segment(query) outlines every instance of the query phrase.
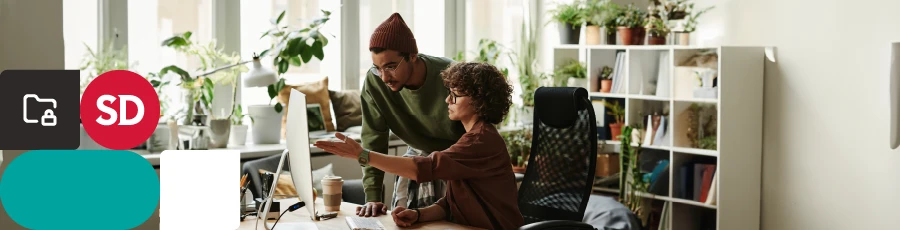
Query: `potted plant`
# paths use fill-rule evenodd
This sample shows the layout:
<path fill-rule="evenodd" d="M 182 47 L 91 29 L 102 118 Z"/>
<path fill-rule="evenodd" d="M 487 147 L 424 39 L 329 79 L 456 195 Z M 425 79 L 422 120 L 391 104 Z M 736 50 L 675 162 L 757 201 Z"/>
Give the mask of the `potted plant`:
<path fill-rule="evenodd" d="M 620 135 L 622 134 L 622 126 L 624 125 L 624 121 L 625 111 L 624 107 L 620 105 L 618 101 L 611 103 L 608 101 L 604 101 L 604 106 L 609 110 L 606 114 L 614 116 L 615 123 L 610 123 L 609 125 L 611 132 L 612 140 L 619 140 L 621 139 Z"/>
<path fill-rule="evenodd" d="M 502 133 L 502 135 L 506 143 L 508 152 L 510 156 L 511 164 L 515 173 L 524 173 L 526 169 L 529 155 L 530 155 L 531 149 L 532 134 L 530 129 L 526 128 L 526 129 L 515 130 Z"/>
<path fill-rule="evenodd" d="M 559 35 L 561 44 L 578 44 L 580 37 L 580 32 L 582 25 L 585 21 L 585 17 L 586 13 L 581 0 L 576 0 L 568 4 L 559 4 L 556 9 L 550 10 L 552 20 L 558 23 Z"/>
<path fill-rule="evenodd" d="M 623 134 L 623 143 L 621 146 L 621 157 L 619 157 L 620 171 L 619 190 L 620 188 L 619 197 L 620 202 L 629 208 L 641 221 L 642 226 L 646 225 L 646 219 L 641 218 L 647 210 L 643 209 L 642 201 L 645 199 L 641 195 L 648 192 L 649 186 L 649 182 L 644 177 L 645 173 L 641 171 L 640 156 L 642 143 L 640 139 L 636 140 L 637 146 L 633 146 L 625 143 L 632 143 L 632 132 L 639 130 L 630 126 L 625 126 Z"/>
<path fill-rule="evenodd" d="M 653 18 L 648 20 L 647 27 L 648 35 L 649 33 L 648 40 L 648 45 L 666 45 L 666 38 L 670 31 L 664 19 L 658 18 Z"/>
<path fill-rule="evenodd" d="M 697 19 L 705 13 L 710 10 L 714 8 L 714 6 L 711 6 L 696 12 L 693 12 L 694 3 L 690 3 L 692 4 L 688 4 L 686 12 L 688 13 L 685 20 L 682 32 L 677 32 L 678 36 L 678 45 L 690 45 L 690 33 L 694 32 L 698 23 Z"/>
<path fill-rule="evenodd" d="M 585 38 L 586 44 L 591 45 L 597 45 L 601 44 L 601 26 L 603 26 L 606 8 L 610 2 L 609 0 L 589 0 L 585 6 L 585 11 L 586 15 L 585 19 L 586 25 L 586 34 Z"/>
<path fill-rule="evenodd" d="M 537 36 L 533 26 L 526 26 L 527 20 L 523 20 L 520 38 L 520 45 L 518 50 L 509 54 L 510 61 L 515 65 L 518 77 L 520 88 L 522 93 L 520 95 L 523 105 L 517 113 L 517 117 L 522 124 L 529 124 L 533 121 L 534 101 L 534 92 L 540 85 L 542 80 L 546 78 L 546 75 L 537 71 L 538 62 L 537 57 Z"/>
<path fill-rule="evenodd" d="M 608 66 L 604 66 L 600 71 L 600 83 L 601 87 L 600 92 L 607 93 L 609 93 L 611 89 L 612 81 L 611 74 L 613 70 L 612 68 Z"/>
<path fill-rule="evenodd" d="M 241 146 L 245 145 L 248 126 L 243 124 L 244 118 L 249 117 L 253 123 L 253 118 L 244 113 L 241 105 L 237 104 L 233 110 L 233 113 L 231 117 L 232 125 L 231 133 L 228 144 L 233 145 Z"/>
<path fill-rule="evenodd" d="M 557 68 L 554 73 L 554 77 L 558 80 L 560 86 L 564 85 L 570 87 L 582 87 L 586 88 L 588 83 L 587 78 L 587 70 L 583 63 L 577 60 L 570 60 L 564 65 Z"/>
<path fill-rule="evenodd" d="M 621 6 L 615 3 L 607 0 L 604 4 L 603 10 L 600 18 L 601 22 L 600 22 L 603 27 L 605 31 L 606 38 L 606 44 L 611 45 L 616 45 L 616 33 L 618 25 L 616 20 L 623 15 L 623 11 Z"/>
<path fill-rule="evenodd" d="M 643 45 L 644 43 L 645 30 L 644 26 L 647 14 L 636 7 L 632 4 L 630 4 L 623 10 L 623 14 L 617 18 L 618 33 L 624 45 Z"/>

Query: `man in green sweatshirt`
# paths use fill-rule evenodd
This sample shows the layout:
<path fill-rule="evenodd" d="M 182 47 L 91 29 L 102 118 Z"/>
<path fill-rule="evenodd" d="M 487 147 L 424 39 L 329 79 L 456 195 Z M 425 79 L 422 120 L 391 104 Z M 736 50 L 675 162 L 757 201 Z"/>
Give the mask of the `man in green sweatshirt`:
<path fill-rule="evenodd" d="M 387 153 L 390 134 L 391 131 L 410 147 L 404 156 L 426 156 L 432 152 L 444 150 L 456 143 L 465 132 L 463 125 L 458 121 L 451 121 L 448 116 L 447 105 L 444 101 L 450 92 L 444 85 L 440 73 L 452 63 L 452 59 L 419 54 L 414 36 L 398 12 L 394 14 L 377 27 L 371 36 L 369 49 L 372 55 L 373 66 L 367 74 L 361 95 L 363 116 L 362 147 L 376 152 Z M 434 203 L 444 195 L 443 181 L 420 183 L 404 178 L 398 178 L 393 189 L 394 193 L 391 205 L 412 208 L 426 207 Z M 364 174 L 363 179 L 367 204 L 356 209 L 359 216 L 377 216 L 385 213 L 389 207 L 383 203 L 384 172 L 371 166 L 363 167 Z M 359 160 L 362 166 L 368 160 L 367 156 L 361 155 Z"/>

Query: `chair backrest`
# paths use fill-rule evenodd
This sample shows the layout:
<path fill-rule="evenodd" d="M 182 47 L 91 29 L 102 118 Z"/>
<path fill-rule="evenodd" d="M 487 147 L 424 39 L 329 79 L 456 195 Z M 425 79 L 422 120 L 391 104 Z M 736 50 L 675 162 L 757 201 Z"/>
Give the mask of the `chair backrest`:
<path fill-rule="evenodd" d="M 518 204 L 526 224 L 547 220 L 564 220 L 581 221 L 591 193 L 595 170 L 597 151 L 597 131 L 594 112 L 587 92 L 584 88 L 564 87 L 541 87 L 536 90 L 534 99 L 535 103 L 533 125 L 533 134 L 531 151 L 525 176 L 519 189 Z"/>

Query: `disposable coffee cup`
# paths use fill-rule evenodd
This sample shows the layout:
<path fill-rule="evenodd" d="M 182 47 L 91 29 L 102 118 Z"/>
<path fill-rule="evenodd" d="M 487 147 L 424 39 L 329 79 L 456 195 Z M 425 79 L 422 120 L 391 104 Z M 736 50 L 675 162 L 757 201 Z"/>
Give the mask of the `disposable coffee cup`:
<path fill-rule="evenodd" d="M 335 212 L 340 210 L 341 201 L 342 195 L 342 188 L 343 182 L 342 177 L 338 176 L 325 176 L 321 181 L 323 189 L 323 194 L 325 210 L 328 212 Z"/>

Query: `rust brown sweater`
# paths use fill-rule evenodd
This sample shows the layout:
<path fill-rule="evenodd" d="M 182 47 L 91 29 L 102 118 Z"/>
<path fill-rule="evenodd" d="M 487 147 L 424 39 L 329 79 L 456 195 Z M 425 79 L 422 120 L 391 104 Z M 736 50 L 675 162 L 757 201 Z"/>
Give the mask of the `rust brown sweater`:
<path fill-rule="evenodd" d="M 443 208 L 449 220 L 459 224 L 488 229 L 516 229 L 523 225 L 524 221 L 517 204 L 517 188 L 509 157 L 504 140 L 493 125 L 478 122 L 451 147 L 443 151 L 436 151 L 425 157 L 413 157 L 417 167 L 417 181 L 424 182 L 439 179 L 447 181 L 446 195 L 435 203 Z"/>

